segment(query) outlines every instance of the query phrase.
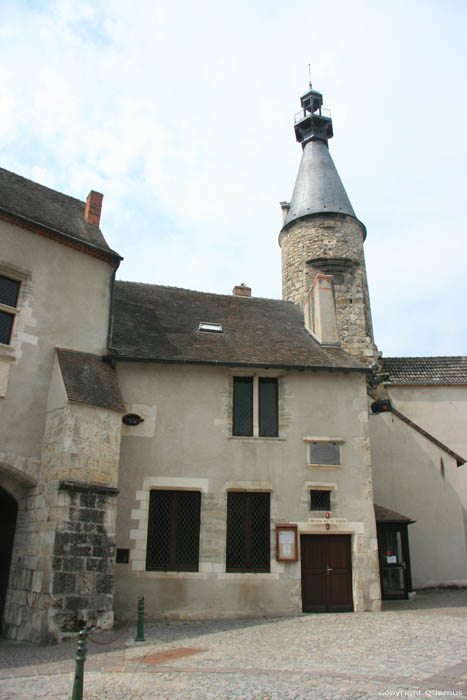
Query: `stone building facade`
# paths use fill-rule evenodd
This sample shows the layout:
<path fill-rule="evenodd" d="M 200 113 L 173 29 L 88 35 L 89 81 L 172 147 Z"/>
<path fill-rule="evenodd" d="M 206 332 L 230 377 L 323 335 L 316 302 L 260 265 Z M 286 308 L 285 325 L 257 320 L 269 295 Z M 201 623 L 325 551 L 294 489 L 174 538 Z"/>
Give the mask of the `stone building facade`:
<path fill-rule="evenodd" d="M 0 596 L 3 634 L 14 639 L 59 640 L 83 627 L 111 628 L 115 617 L 131 619 L 138 595 L 144 595 L 149 619 L 298 614 L 304 612 L 379 610 L 381 596 L 406 597 L 410 586 L 404 567 L 408 562 L 407 527 L 413 530 L 413 573 L 416 584 L 467 582 L 465 557 L 463 445 L 456 427 L 466 414 L 461 400 L 452 411 L 453 388 L 462 394 L 462 362 L 451 372 L 452 386 L 434 396 L 428 377 L 439 376 L 439 367 L 425 363 L 424 388 L 397 389 L 397 366 L 380 358 L 374 343 L 363 249 L 366 228 L 356 217 L 328 151 L 332 122 L 322 108 L 322 95 L 309 88 L 294 126 L 304 152 L 291 202 L 282 204 L 284 219 L 281 237 L 284 300 L 257 299 L 241 284 L 229 296 L 114 280 L 121 258 L 110 249 L 99 228 L 102 195 L 92 191 L 85 203 L 0 169 L 0 521 L 2 526 Z M 434 419 L 429 402 L 451 407 L 452 420 Z M 431 387 L 426 406 L 419 400 L 428 383 Z M 423 512 L 424 499 L 434 507 Z M 403 541 L 405 561 L 397 546 Z"/>

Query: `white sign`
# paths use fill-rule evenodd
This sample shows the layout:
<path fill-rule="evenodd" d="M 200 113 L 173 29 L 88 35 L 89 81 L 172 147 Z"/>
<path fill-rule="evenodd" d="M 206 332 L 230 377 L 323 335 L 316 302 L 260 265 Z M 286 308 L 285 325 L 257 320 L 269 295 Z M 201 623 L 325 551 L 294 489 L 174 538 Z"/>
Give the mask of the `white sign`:
<path fill-rule="evenodd" d="M 328 523 L 333 524 L 342 524 L 347 523 L 347 519 L 345 518 L 309 518 L 308 521 L 311 524 L 324 524 Z"/>
<path fill-rule="evenodd" d="M 294 531 L 290 530 L 280 530 L 279 533 L 279 541 L 281 545 L 293 545 L 295 542 L 295 535 Z"/>

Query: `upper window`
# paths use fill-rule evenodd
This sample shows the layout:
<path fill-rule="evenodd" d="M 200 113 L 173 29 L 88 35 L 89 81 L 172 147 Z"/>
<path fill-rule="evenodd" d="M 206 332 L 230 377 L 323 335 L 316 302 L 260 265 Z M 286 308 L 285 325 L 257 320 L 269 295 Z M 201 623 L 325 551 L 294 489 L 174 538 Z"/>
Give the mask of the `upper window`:
<path fill-rule="evenodd" d="M 0 343 L 5 344 L 10 344 L 11 336 L 15 315 L 17 312 L 17 304 L 20 285 L 19 281 L 0 275 Z"/>
<path fill-rule="evenodd" d="M 198 571 L 199 563 L 199 542 L 201 493 L 197 491 L 186 491 L 152 490 L 150 495 L 147 545 L 146 570 L 153 571 Z"/>
<path fill-rule="evenodd" d="M 227 537 L 226 572 L 243 572 L 250 573 L 270 571 L 270 494 L 262 492 L 229 492 L 227 504 Z"/>
<path fill-rule="evenodd" d="M 234 377 L 233 392 L 233 435 L 242 436 L 278 437 L 278 378 L 260 377 Z"/>

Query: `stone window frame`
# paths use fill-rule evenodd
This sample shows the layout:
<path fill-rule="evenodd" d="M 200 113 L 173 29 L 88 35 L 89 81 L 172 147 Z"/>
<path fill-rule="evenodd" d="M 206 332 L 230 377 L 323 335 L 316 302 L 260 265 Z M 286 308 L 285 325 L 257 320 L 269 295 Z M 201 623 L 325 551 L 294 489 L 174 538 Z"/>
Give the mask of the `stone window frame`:
<path fill-rule="evenodd" d="M 152 578 L 195 578 L 204 577 L 203 564 L 200 553 L 199 571 L 195 572 L 175 571 L 147 571 L 146 566 L 147 542 L 150 490 L 163 490 L 200 491 L 202 496 L 210 492 L 209 480 L 205 478 L 185 477 L 160 477 L 150 476 L 143 478 L 142 489 L 135 492 L 135 499 L 140 506 L 131 510 L 131 519 L 137 523 L 136 528 L 130 528 L 129 539 L 134 544 L 130 544 L 130 560 L 131 570 Z M 201 511 L 201 530 L 202 528 L 202 509 Z"/>
<path fill-rule="evenodd" d="M 281 436 L 282 410 L 281 398 L 282 394 L 282 379 L 286 372 L 275 370 L 263 370 L 253 371 L 240 368 L 231 370 L 230 377 L 230 407 L 229 411 L 230 415 L 230 432 L 229 437 L 234 440 L 277 441 L 286 439 Z M 253 422 L 251 435 L 234 435 L 234 379 L 237 378 L 251 378 L 253 383 L 253 403 L 252 414 Z M 260 435 L 259 414 L 259 383 L 260 379 L 277 379 L 277 435 L 273 436 L 268 436 Z"/>
<path fill-rule="evenodd" d="M 149 496 L 149 505 L 147 539 L 146 571 L 179 572 L 199 572 L 200 544 L 201 490 L 197 489 L 169 489 L 151 488 Z M 160 505 L 157 498 L 159 494 L 168 494 L 168 521 L 157 519 L 157 527 L 152 521 Z M 158 549 L 157 542 L 167 524 L 167 532 L 161 536 L 167 549 L 164 556 L 159 556 L 159 562 L 154 560 L 154 547 Z M 188 523 L 184 511 L 187 506 L 192 515 L 189 528 L 183 527 L 183 536 L 181 542 L 179 533 L 180 525 Z M 182 561 L 179 556 L 180 552 L 185 546 L 192 550 L 186 560 Z M 162 551 L 164 547 L 161 543 Z"/>
<path fill-rule="evenodd" d="M 343 445 L 345 444 L 345 440 L 340 437 L 307 436 L 303 438 L 303 440 L 306 446 L 306 466 L 315 469 L 341 469 L 343 465 Z M 312 445 L 317 443 L 324 444 L 333 444 L 339 446 L 339 463 L 335 464 L 325 464 L 312 462 L 311 455 L 311 449 Z"/>
<path fill-rule="evenodd" d="M 327 482 L 316 481 L 312 482 L 306 482 L 307 496 L 307 501 L 310 512 L 315 512 L 317 513 L 328 512 L 324 509 L 312 509 L 312 491 L 328 491 L 330 494 L 330 504 L 329 513 L 336 509 L 336 493 L 338 489 L 338 484 L 334 482 Z"/>

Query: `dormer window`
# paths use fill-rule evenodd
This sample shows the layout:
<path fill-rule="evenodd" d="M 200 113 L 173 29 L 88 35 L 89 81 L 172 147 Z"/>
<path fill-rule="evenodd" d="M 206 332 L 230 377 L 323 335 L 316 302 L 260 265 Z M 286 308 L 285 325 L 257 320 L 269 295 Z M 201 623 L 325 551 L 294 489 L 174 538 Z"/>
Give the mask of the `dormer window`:
<path fill-rule="evenodd" d="M 221 324 L 208 322 L 200 322 L 198 328 L 199 331 L 214 333 L 223 333 L 223 328 Z"/>

